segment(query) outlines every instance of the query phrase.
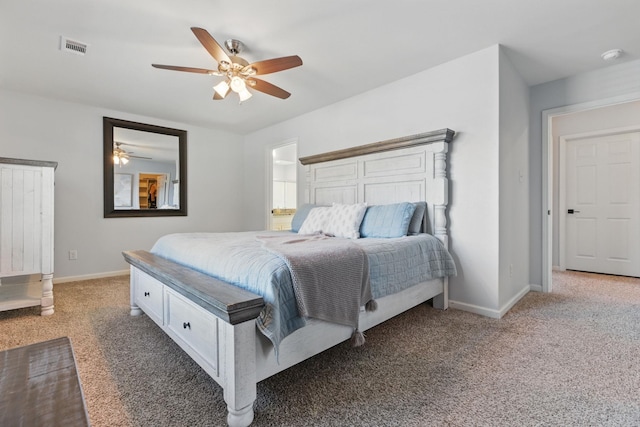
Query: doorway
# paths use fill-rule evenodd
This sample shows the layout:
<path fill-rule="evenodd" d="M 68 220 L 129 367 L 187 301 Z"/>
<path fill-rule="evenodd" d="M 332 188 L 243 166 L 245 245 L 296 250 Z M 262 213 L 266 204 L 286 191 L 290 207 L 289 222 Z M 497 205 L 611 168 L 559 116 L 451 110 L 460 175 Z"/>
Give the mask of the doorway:
<path fill-rule="evenodd" d="M 557 262 L 558 250 L 559 201 L 556 187 L 558 183 L 558 175 L 557 168 L 559 159 L 556 128 L 554 130 L 554 120 L 575 113 L 586 113 L 606 108 L 633 104 L 637 106 L 640 102 L 640 93 L 631 93 L 618 97 L 565 106 L 542 111 L 542 249 L 542 281 L 541 292 L 552 292 L 552 270 L 560 265 Z M 624 125 L 612 125 L 611 127 L 620 127 Z"/>
<path fill-rule="evenodd" d="M 565 269 L 607 274 L 640 277 L 640 132 L 621 130 L 602 131 L 560 137 L 559 230 L 559 262 L 561 271 Z"/>
<path fill-rule="evenodd" d="M 169 205 L 172 198 L 172 192 L 173 188 L 169 185 L 169 174 L 161 173 L 148 173 L 142 172 L 139 174 L 138 187 L 139 209 L 151 209 L 164 208 Z"/>
<path fill-rule="evenodd" d="M 270 183 L 267 194 L 269 203 L 267 215 L 268 230 L 291 230 L 291 223 L 297 207 L 297 140 L 286 142 L 272 147 L 268 156 L 270 160 L 269 175 L 268 183 Z"/>

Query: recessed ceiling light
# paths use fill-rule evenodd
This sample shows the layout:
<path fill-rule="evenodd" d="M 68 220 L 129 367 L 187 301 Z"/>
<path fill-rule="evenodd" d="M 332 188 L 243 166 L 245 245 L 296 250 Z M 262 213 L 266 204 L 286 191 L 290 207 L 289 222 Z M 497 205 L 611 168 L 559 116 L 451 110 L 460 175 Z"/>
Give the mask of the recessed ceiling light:
<path fill-rule="evenodd" d="M 606 61 L 611 61 L 615 60 L 620 57 L 622 53 L 622 49 L 613 49 L 605 52 L 601 55 L 602 59 Z"/>

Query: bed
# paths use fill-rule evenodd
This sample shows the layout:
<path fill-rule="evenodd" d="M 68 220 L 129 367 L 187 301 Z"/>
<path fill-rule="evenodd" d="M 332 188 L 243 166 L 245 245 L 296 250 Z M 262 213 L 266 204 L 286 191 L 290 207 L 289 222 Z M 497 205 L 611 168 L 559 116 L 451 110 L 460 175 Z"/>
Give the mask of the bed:
<path fill-rule="evenodd" d="M 355 346 L 363 343 L 363 332 L 419 304 L 432 300 L 433 306 L 440 309 L 448 308 L 448 277 L 456 272 L 448 251 L 446 209 L 448 202 L 448 184 L 446 173 L 448 145 L 455 135 L 451 129 L 444 129 L 301 158 L 306 170 L 305 204 L 296 214 L 294 232 L 195 233 L 165 236 L 149 251 L 127 251 L 123 254 L 131 269 L 131 316 L 146 314 L 155 322 L 222 387 L 228 410 L 227 421 L 230 426 L 249 426 L 253 420 L 257 383 L 350 338 Z M 318 316 L 324 320 L 292 313 L 296 306 L 304 307 L 296 293 L 278 291 L 288 279 L 297 292 L 305 261 L 297 261 L 298 250 L 283 250 L 300 241 L 304 244 L 323 244 L 326 240 L 347 246 L 344 253 L 360 253 L 364 267 L 353 270 L 365 271 L 366 280 L 354 276 L 354 286 L 363 286 L 352 292 L 359 310 L 347 320 Z M 357 226 L 357 239 L 329 238 L 313 220 L 320 211 L 335 215 L 336 209 L 360 215 Z M 433 258 L 447 258 L 447 264 L 437 272 L 423 272 L 421 261 L 390 268 L 397 273 L 390 290 L 381 290 L 378 282 L 388 281 L 380 268 L 379 258 L 394 263 L 411 258 L 417 244 L 419 253 L 427 252 L 424 245 L 435 249 Z M 379 235 L 380 223 L 372 220 L 390 209 L 403 210 L 407 236 Z M 260 287 L 265 279 L 255 278 L 250 271 L 232 272 L 230 264 L 252 265 L 262 259 L 253 269 L 263 271 L 266 264 L 272 267 L 267 291 Z M 215 255 L 209 258 L 200 257 L 208 246 Z"/>

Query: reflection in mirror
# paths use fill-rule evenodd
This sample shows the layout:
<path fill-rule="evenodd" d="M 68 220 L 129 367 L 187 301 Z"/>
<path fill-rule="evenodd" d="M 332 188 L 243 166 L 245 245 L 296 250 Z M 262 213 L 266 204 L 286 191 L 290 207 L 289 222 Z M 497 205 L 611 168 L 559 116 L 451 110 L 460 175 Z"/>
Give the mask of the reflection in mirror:
<path fill-rule="evenodd" d="M 178 137 L 171 135 L 165 135 L 118 127 L 114 127 L 113 131 L 114 149 L 114 175 L 127 175 L 131 177 L 131 198 L 128 192 L 129 188 L 119 187 L 119 180 L 114 180 L 114 209 L 176 209 L 180 207 L 179 200 L 178 178 L 179 168 Z M 129 180 L 125 177 L 125 182 Z M 125 197 L 120 196 L 125 193 Z"/>
<path fill-rule="evenodd" d="M 104 196 L 105 217 L 158 216 L 167 216 L 186 215 L 186 131 L 104 117 L 103 121 L 104 129 Z"/>

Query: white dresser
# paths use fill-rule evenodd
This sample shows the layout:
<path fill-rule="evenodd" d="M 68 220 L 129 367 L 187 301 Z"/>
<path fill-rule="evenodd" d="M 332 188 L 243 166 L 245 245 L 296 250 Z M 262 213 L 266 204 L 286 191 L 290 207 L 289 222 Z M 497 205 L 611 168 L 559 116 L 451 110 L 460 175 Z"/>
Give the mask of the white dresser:
<path fill-rule="evenodd" d="M 54 313 L 53 294 L 54 243 L 54 171 L 58 162 L 0 158 L 0 311 L 40 305 L 42 315 L 49 315 Z M 29 280 L 29 284 L 19 280 L 15 283 L 1 282 L 5 278 L 19 276 L 30 276 L 38 274 L 40 281 Z"/>

